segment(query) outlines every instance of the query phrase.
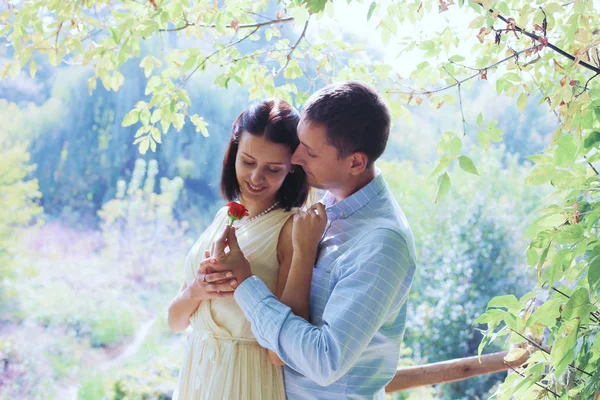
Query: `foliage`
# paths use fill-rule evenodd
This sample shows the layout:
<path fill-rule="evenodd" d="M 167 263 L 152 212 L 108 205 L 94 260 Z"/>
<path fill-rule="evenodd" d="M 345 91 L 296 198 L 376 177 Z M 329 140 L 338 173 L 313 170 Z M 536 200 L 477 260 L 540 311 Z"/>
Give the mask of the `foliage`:
<path fill-rule="evenodd" d="M 0 320 L 10 318 L 18 309 L 16 294 L 9 283 L 17 276 L 17 263 L 14 258 L 15 248 L 18 242 L 19 235 L 22 228 L 27 226 L 42 210 L 38 203 L 40 196 L 37 180 L 31 179 L 30 175 L 36 166 L 29 163 L 30 156 L 27 150 L 27 144 L 19 141 L 9 135 L 4 129 L 0 128 L 0 277 L 0 302 L 3 306 L 0 310 Z"/>
<path fill-rule="evenodd" d="M 130 278 L 140 282 L 159 283 L 175 279 L 171 271 L 162 264 L 158 264 L 151 260 L 164 259 L 166 254 L 171 254 L 176 247 L 184 254 L 184 246 L 190 243 L 184 239 L 186 224 L 174 220 L 173 209 L 182 188 L 182 179 L 178 177 L 173 179 L 160 178 L 160 193 L 155 193 L 156 177 L 158 173 L 157 161 L 152 160 L 148 163 L 138 158 L 129 184 L 122 180 L 117 183 L 116 198 L 105 203 L 99 213 L 101 219 L 105 246 L 104 253 L 107 258 L 120 265 L 121 272 Z"/>
<path fill-rule="evenodd" d="M 534 281 L 522 257 L 527 245 L 522 236 L 528 223 L 532 220 L 530 213 L 539 203 L 540 194 L 525 186 L 522 178 L 530 168 L 519 166 L 517 156 L 506 154 L 503 147 L 474 151 L 480 177 L 472 178 L 466 172 L 455 172 L 455 188 L 442 203 L 434 206 L 435 184 L 407 162 L 380 164 L 393 192 L 400 202 L 415 232 L 418 247 L 419 273 L 411 293 L 411 308 L 405 342 L 415 350 L 415 357 L 421 363 L 442 361 L 475 355 L 482 335 L 472 324 L 485 309 L 488 302 L 493 296 L 508 293 L 523 294 Z M 500 376 L 495 375 L 447 385 L 442 388 L 440 397 L 451 399 L 483 397 Z M 493 346 L 496 352 L 502 349 Z M 500 173 L 499 179 L 492 179 Z"/>
<path fill-rule="evenodd" d="M 276 96 L 302 102 L 313 88 L 332 79 L 356 79 L 379 84 L 395 117 L 412 118 L 406 104 L 430 104 L 434 110 L 448 104 L 460 104 L 460 129 L 443 133 L 438 146 L 440 160 L 432 175 L 438 180 L 437 201 L 452 192 L 457 167 L 474 174 L 481 169 L 466 152 L 466 137 L 476 140 L 483 149 L 503 140 L 503 131 L 487 115 L 470 116 L 463 108 L 462 90 L 475 79 L 493 80 L 498 94 L 510 97 L 521 111 L 535 98 L 558 118 L 558 127 L 543 154 L 528 155 L 536 165 L 525 183 L 554 188 L 551 206 L 544 208 L 526 232 L 531 240 L 525 259 L 537 272 L 538 282 L 533 290 L 520 298 L 504 296 L 491 300 L 488 311 L 476 322 L 489 325 L 481 347 L 506 335 L 514 343 L 543 337 L 549 354 L 538 353 L 525 369 L 509 376 L 499 393 L 499 398 L 521 398 L 578 396 L 588 399 L 600 392 L 600 339 L 596 336 L 599 322 L 600 280 L 596 225 L 600 216 L 596 193 L 599 174 L 593 164 L 600 159 L 600 99 L 598 41 L 596 33 L 600 20 L 596 3 L 586 0 L 568 2 L 508 0 L 483 0 L 382 2 L 373 0 L 364 10 L 364 24 L 374 24 L 387 51 L 401 41 L 400 54 L 414 54 L 422 60 L 404 80 L 384 57 L 368 57 L 359 44 L 349 47 L 328 24 L 315 25 L 314 20 L 335 14 L 333 3 L 325 0 L 290 1 L 280 4 L 277 11 L 265 1 L 248 4 L 233 0 L 219 3 L 173 0 L 115 3 L 102 0 L 83 2 L 20 2 L 0 12 L 1 32 L 13 50 L 12 61 L 5 64 L 4 75 L 14 76 L 24 67 L 33 76 L 37 71 L 36 57 L 45 54 L 51 64 L 82 62 L 95 70 L 88 87 L 93 91 L 98 78 L 106 89 L 118 90 L 126 81 L 119 68 L 129 59 L 141 55 L 141 41 L 162 35 L 184 34 L 202 44 L 169 50 L 165 62 L 149 54 L 139 64 L 148 78 L 145 93 L 151 97 L 138 102 L 121 123 L 140 126 L 134 136 L 141 152 L 155 150 L 171 127 L 180 131 L 187 120 L 201 133 L 207 134 L 208 126 L 203 116 L 191 114 L 187 83 L 194 73 L 217 73 L 215 83 L 220 86 L 245 85 L 251 99 Z M 427 24 L 440 28 L 435 32 L 404 37 L 406 24 Z M 316 72 L 306 90 L 300 90 L 295 81 L 317 64 Z M 290 24 L 302 31 L 291 40 L 281 33 Z M 430 17 L 437 11 L 453 16 L 445 23 Z M 304 40 L 309 25 L 316 29 L 309 41 Z M 337 56 L 355 51 L 358 56 L 347 59 Z M 250 41 L 263 38 L 268 43 L 254 46 Z"/>

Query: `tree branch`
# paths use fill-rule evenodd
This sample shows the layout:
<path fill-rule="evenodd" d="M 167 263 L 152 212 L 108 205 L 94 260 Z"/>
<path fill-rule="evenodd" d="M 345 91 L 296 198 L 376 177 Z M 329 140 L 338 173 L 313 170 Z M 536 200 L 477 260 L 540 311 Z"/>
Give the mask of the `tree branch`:
<path fill-rule="evenodd" d="M 237 29 L 260 28 L 265 26 L 294 21 L 294 17 L 289 17 L 274 20 L 270 20 L 258 23 L 246 24 L 241 24 L 237 26 Z M 209 28 L 215 28 L 218 26 L 215 24 L 197 24 L 190 22 L 186 20 L 184 25 L 175 28 L 159 29 L 160 32 L 171 32 L 183 30 L 189 27 L 194 26 Z M 232 24 L 229 24 L 224 27 L 228 28 L 232 28 Z"/>
<path fill-rule="evenodd" d="M 551 286 L 551 289 L 567 298 L 568 299 L 570 299 L 570 296 L 567 295 L 561 291 L 557 289 L 553 286 Z M 598 317 L 592 312 L 590 312 L 590 314 L 592 318 L 596 323 L 600 322 L 598 319 Z"/>
<path fill-rule="evenodd" d="M 598 76 L 599 74 L 600 76 L 600 69 L 599 72 L 598 72 L 587 80 L 587 81 L 581 92 L 576 95 L 575 94 L 575 98 L 577 98 L 583 94 L 583 93 L 587 91 L 588 85 L 590 82 L 592 80 Z"/>
<path fill-rule="evenodd" d="M 542 96 L 547 99 L 547 100 L 550 106 L 551 102 L 544 92 L 541 86 L 537 81 L 534 76 L 530 73 L 530 76 L 540 92 L 541 92 Z M 587 156 L 583 156 L 589 166 L 593 170 L 596 175 L 599 175 L 599 172 L 590 161 L 587 160 Z M 557 109 L 552 109 L 552 111 L 557 118 L 560 124 L 561 123 L 562 123 L 560 116 L 556 110 Z M 596 74 L 594 77 L 597 76 Z M 588 82 L 589 84 L 589 79 Z"/>
<path fill-rule="evenodd" d="M 288 66 L 294 52 L 301 41 L 305 36 L 306 32 L 310 20 L 310 16 L 305 23 L 304 27 L 298 39 L 294 44 L 290 50 L 286 58 L 287 58 L 285 64 L 276 72 L 275 76 L 277 76 Z"/>
<path fill-rule="evenodd" d="M 544 386 L 538 382 L 534 382 L 536 385 L 552 394 L 557 398 L 560 396 L 555 392 L 548 388 L 549 387 Z M 514 372 L 518 374 L 523 378 L 526 378 L 522 373 L 518 371 L 514 368 L 510 366 L 508 367 Z"/>
<path fill-rule="evenodd" d="M 199 65 L 195 67 L 193 71 L 186 77 L 182 83 L 179 88 L 180 89 L 187 83 L 193 74 L 199 70 L 210 58 L 222 51 L 230 47 L 235 46 L 255 33 L 261 28 L 257 27 L 248 34 L 242 38 L 234 42 L 230 43 L 222 48 L 215 51 L 206 57 L 204 59 Z"/>
<path fill-rule="evenodd" d="M 401 93 L 411 95 L 409 94 L 424 95 L 431 94 L 439 92 L 450 89 L 468 81 L 480 75 L 482 71 L 484 71 L 495 67 L 527 51 L 533 50 L 536 46 L 533 46 L 529 48 L 522 50 L 511 55 L 489 66 L 480 69 L 477 73 L 473 74 L 462 80 L 458 81 L 451 85 L 441 88 L 429 90 L 425 90 L 419 91 L 415 90 L 411 93 L 397 90 L 388 90 L 387 93 Z"/>
<path fill-rule="evenodd" d="M 464 136 L 468 135 L 467 134 L 466 129 L 466 122 L 464 114 L 463 104 L 461 90 L 461 85 L 459 82 L 458 87 L 458 92 L 459 102 L 462 120 L 463 130 Z M 450 75 L 458 84 L 458 81 L 444 66 L 444 70 Z"/>
<path fill-rule="evenodd" d="M 529 353 L 525 353 L 521 358 L 508 364 L 503 358 L 509 353 L 506 351 L 502 352 L 484 355 L 479 358 L 476 356 L 417 366 L 399 368 L 393 378 L 384 390 L 388 393 L 391 393 L 418 387 L 465 380 L 473 377 L 498 372 L 505 371 L 512 366 L 517 367 L 526 362 L 530 355 Z"/>
<path fill-rule="evenodd" d="M 600 68 L 598 68 L 581 60 L 577 60 L 574 56 L 561 49 L 550 42 L 546 39 L 543 43 L 541 40 L 543 38 L 533 33 L 531 33 L 521 28 L 515 24 L 508 21 L 509 20 L 500 14 L 498 14 L 498 18 L 504 22 L 509 25 L 514 25 L 514 31 L 517 31 L 533 39 L 542 43 L 546 46 L 565 57 L 585 67 L 598 74 L 600 74 Z M 487 10 L 494 15 L 495 11 L 492 9 Z M 482 3 L 478 3 L 479 5 L 483 7 Z"/>

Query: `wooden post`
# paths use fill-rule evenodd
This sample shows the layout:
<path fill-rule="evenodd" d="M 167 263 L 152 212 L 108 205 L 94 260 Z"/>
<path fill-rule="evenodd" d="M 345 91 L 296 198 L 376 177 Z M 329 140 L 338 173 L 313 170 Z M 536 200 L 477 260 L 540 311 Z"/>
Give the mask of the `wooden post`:
<path fill-rule="evenodd" d="M 391 393 L 418 387 L 465 380 L 472 377 L 494 373 L 508 370 L 509 366 L 515 368 L 521 365 L 529 358 L 530 354 L 526 353 L 519 359 L 510 363 L 505 363 L 504 358 L 509 351 L 495 353 L 481 356 L 481 363 L 477 356 L 446 361 L 418 366 L 400 368 L 392 380 L 386 387 L 386 392 Z"/>

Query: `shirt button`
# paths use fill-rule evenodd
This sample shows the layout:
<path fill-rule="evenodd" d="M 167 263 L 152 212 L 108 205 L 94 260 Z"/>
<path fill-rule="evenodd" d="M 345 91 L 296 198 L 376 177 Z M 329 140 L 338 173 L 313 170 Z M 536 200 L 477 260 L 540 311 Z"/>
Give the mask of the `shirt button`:
<path fill-rule="evenodd" d="M 345 217 L 343 216 L 345 215 L 343 211 L 339 213 L 340 218 L 341 217 Z"/>

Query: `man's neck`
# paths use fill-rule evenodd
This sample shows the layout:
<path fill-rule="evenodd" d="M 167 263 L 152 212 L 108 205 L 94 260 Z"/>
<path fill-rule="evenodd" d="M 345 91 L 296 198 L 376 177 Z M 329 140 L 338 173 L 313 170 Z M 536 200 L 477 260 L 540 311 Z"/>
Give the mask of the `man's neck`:
<path fill-rule="evenodd" d="M 374 179 L 376 175 L 376 171 L 374 167 L 366 170 L 361 174 L 354 177 L 350 180 L 342 187 L 335 188 L 330 190 L 330 191 L 334 196 L 336 203 L 338 203 L 360 190 L 368 184 Z"/>

